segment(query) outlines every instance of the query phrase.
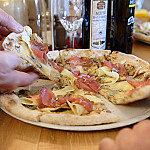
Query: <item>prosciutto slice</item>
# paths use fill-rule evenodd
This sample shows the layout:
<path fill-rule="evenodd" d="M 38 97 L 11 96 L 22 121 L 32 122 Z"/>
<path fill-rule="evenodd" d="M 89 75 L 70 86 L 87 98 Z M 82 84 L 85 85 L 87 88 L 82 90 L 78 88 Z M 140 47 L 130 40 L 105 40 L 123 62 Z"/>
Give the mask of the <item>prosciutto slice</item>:
<path fill-rule="evenodd" d="M 104 65 L 112 69 L 112 71 L 119 73 L 120 77 L 121 76 L 127 75 L 127 72 L 123 64 L 119 63 L 112 63 L 108 61 L 105 60 L 104 63 Z"/>

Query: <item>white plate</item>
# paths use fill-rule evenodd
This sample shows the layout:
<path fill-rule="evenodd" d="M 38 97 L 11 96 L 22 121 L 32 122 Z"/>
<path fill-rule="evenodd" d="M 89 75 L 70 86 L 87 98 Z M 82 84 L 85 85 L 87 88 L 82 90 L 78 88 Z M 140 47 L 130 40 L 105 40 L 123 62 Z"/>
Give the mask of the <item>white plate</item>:
<path fill-rule="evenodd" d="M 18 117 L 13 115 L 8 112 L 3 108 L 1 108 L 2 110 L 11 116 L 17 119 L 30 124 L 38 126 L 43 127 L 54 129 L 64 130 L 77 131 L 90 131 L 103 130 L 116 128 L 125 126 L 130 125 L 145 119 L 149 117 L 150 117 L 150 98 L 147 98 L 147 99 L 135 102 L 131 104 L 125 105 L 114 105 L 111 103 L 107 101 L 103 102 L 109 107 L 109 109 L 113 110 L 115 114 L 116 114 L 120 117 L 120 121 L 116 123 L 99 125 L 87 126 L 66 126 L 50 124 L 39 122 L 34 122 L 22 119 Z"/>

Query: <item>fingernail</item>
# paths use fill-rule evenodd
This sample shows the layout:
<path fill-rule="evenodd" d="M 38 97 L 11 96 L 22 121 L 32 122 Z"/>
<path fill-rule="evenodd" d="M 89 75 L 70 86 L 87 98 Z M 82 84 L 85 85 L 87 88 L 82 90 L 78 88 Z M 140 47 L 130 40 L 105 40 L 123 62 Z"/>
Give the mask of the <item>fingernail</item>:
<path fill-rule="evenodd" d="M 38 79 L 39 77 L 39 75 L 35 73 L 31 74 L 33 75 L 34 79 Z"/>
<path fill-rule="evenodd" d="M 18 32 L 22 32 L 24 28 L 23 27 L 22 25 L 18 24 L 17 28 Z"/>

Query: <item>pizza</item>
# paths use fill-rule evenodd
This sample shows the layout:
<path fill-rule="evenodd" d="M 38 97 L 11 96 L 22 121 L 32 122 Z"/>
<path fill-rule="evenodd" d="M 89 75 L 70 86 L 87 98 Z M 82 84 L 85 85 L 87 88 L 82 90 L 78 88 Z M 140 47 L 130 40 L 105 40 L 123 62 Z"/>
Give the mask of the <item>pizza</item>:
<path fill-rule="evenodd" d="M 134 32 L 133 35 L 135 39 L 142 41 L 146 43 L 150 44 L 150 22 L 146 21 L 148 22 L 144 22 L 140 24 L 135 24 L 134 28 Z"/>
<path fill-rule="evenodd" d="M 27 68 L 30 66 L 35 70 L 40 72 L 41 78 L 28 87 L 22 88 L 23 87 L 18 88 L 13 91 L 1 94 L 0 99 L 0 106 L 12 114 L 23 119 L 38 122 L 42 122 L 51 124 L 66 125 L 95 125 L 118 122 L 120 119 L 105 102 L 106 101 L 117 107 L 117 104 L 122 105 L 126 105 L 129 103 L 144 99 L 150 96 L 150 64 L 147 62 L 135 56 L 118 52 L 112 52 L 108 50 L 73 49 L 69 49 L 58 51 L 51 51 L 47 52 L 45 51 L 46 47 L 42 42 L 37 40 L 40 37 L 33 38 L 31 33 L 27 42 L 19 37 L 21 34 L 14 34 L 11 40 L 9 34 L 3 44 L 4 50 L 9 51 L 13 51 L 20 55 L 23 61 L 16 69 L 22 70 Z M 15 50 L 15 45 L 19 44 L 24 46 L 19 51 Z M 39 70 L 37 63 L 43 66 Z M 35 59 L 34 61 L 30 55 L 32 55 Z M 17 39 L 13 40 L 15 36 Z M 46 67 L 49 71 L 45 70 Z M 33 48 L 31 45 L 34 44 Z"/>
<path fill-rule="evenodd" d="M 27 70 L 33 68 L 42 75 L 44 76 L 42 77 L 48 78 L 52 80 L 59 80 L 59 72 L 51 67 L 48 61 L 46 54 L 48 52 L 48 48 L 47 45 L 43 44 L 42 40 L 36 33 L 32 34 L 32 30 L 29 26 L 25 26 L 23 32 L 19 34 L 13 33 L 9 34 L 6 38 L 3 43 L 3 47 L 5 51 L 11 51 L 16 53 L 22 58 L 22 62 L 20 64 L 17 69 L 20 70 Z"/>

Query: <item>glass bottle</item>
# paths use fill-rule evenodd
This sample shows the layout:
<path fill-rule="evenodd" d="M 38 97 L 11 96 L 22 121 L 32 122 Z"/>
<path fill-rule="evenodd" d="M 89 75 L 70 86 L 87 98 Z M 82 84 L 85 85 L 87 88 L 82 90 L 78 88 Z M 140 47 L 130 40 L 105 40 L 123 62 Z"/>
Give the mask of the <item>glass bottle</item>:
<path fill-rule="evenodd" d="M 54 49 L 57 50 L 63 49 L 67 48 L 67 32 L 66 31 L 59 20 L 58 15 L 54 15 L 54 36 L 53 34 L 54 38 Z"/>
<path fill-rule="evenodd" d="M 132 53 L 133 34 L 134 15 L 135 4 L 135 0 L 108 0 L 110 1 L 109 4 L 110 4 L 108 7 L 110 11 L 111 9 L 111 14 L 109 11 L 107 23 L 108 21 L 107 32 L 108 32 L 107 35 L 108 35 L 107 40 L 107 49 L 111 49 L 113 51 L 118 51 L 126 53 Z"/>
<path fill-rule="evenodd" d="M 107 12 L 108 0 L 85 0 L 85 15 L 82 28 L 83 32 L 82 31 L 83 48 L 100 49 L 105 49 L 106 47 L 106 37 L 107 19 Z"/>

